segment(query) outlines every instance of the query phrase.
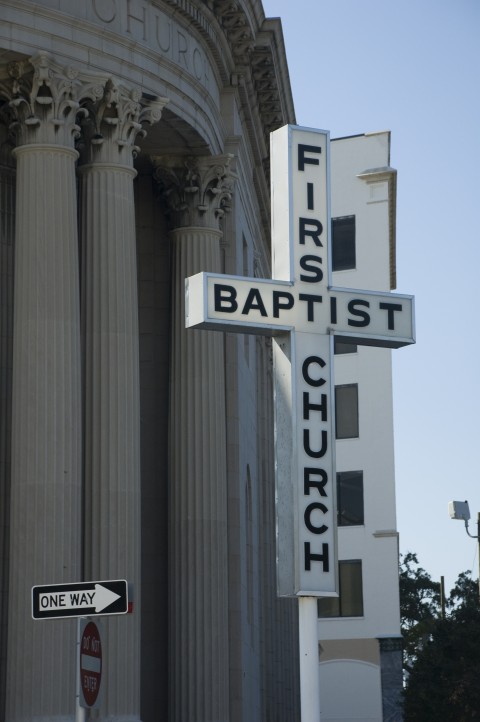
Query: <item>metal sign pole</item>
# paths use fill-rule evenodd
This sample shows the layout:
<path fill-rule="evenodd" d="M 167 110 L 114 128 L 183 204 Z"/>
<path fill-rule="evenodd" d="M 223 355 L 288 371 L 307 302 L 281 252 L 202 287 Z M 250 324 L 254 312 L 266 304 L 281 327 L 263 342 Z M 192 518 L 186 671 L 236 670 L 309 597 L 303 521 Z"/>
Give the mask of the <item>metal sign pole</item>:
<path fill-rule="evenodd" d="M 320 722 L 320 683 L 318 663 L 317 599 L 312 597 L 299 597 L 299 640 L 300 676 L 301 722 Z"/>

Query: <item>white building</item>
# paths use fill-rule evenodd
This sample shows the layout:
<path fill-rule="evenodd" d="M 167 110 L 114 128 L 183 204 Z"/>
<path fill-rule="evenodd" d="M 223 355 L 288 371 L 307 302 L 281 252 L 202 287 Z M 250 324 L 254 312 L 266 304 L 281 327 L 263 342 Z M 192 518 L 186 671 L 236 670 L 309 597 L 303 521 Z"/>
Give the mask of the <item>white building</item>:
<path fill-rule="evenodd" d="M 402 719 L 399 705 L 402 679 L 398 573 L 398 534 L 396 530 L 391 351 L 386 349 L 337 344 L 335 359 L 337 499 L 338 509 L 338 548 L 340 567 L 340 597 L 338 601 L 321 600 L 319 625 L 322 722 L 335 720 L 373 722 Z M 390 132 L 381 132 L 338 139 L 331 143 L 332 170 L 333 284 L 346 288 L 368 288 L 376 292 L 395 289 L 395 247 L 396 171 L 390 167 Z"/>

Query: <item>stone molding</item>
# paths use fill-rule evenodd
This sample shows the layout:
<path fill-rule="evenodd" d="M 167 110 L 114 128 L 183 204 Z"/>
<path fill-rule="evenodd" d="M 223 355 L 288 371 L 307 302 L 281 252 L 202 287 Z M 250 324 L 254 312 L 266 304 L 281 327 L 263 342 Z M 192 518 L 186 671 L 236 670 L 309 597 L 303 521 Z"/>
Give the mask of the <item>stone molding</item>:
<path fill-rule="evenodd" d="M 245 2 L 241 0 L 203 0 L 204 12 L 190 0 L 166 0 L 167 3 L 191 21 L 204 36 L 217 60 L 221 65 L 225 65 L 225 53 L 219 56 L 218 43 L 219 35 L 212 28 L 214 18 L 225 38 L 225 47 L 231 56 L 230 80 L 231 86 L 246 87 L 247 93 L 242 102 L 248 106 L 252 93 L 256 95 L 258 111 L 267 150 L 269 146 L 269 133 L 287 123 L 295 123 L 295 117 L 281 32 L 272 21 L 268 21 L 259 28 L 254 28 L 245 10 Z"/>
<path fill-rule="evenodd" d="M 171 228 L 194 227 L 220 229 L 220 222 L 226 212 L 230 211 L 235 176 L 230 166 L 234 155 L 226 154 L 221 156 L 201 157 L 186 157 L 182 159 L 172 156 L 152 156 L 154 167 L 154 177 L 158 185 L 160 195 L 166 204 Z"/>
<path fill-rule="evenodd" d="M 296 122 L 280 21 L 276 19 L 265 19 L 260 3 L 254 0 L 163 0 L 167 11 L 171 12 L 202 41 L 205 51 L 214 61 L 220 88 L 230 88 L 236 92 L 242 112 L 245 116 L 245 128 L 256 151 L 256 164 L 263 165 L 263 181 L 269 182 L 269 134 L 283 124 Z M 64 101 L 80 102 L 80 109 L 85 110 L 78 94 L 83 83 L 105 86 L 110 72 L 94 81 L 86 77 L 71 66 L 57 66 L 51 71 L 42 66 L 49 83 L 40 83 L 41 96 L 34 101 L 41 109 L 29 112 L 31 82 L 21 83 L 17 80 L 17 87 L 23 83 L 22 94 L 12 97 L 12 76 L 7 73 L 5 83 L 5 64 L 0 70 L 0 97 L 19 102 L 24 107 L 12 106 L 15 116 L 23 111 L 25 118 L 11 117 L 21 123 L 17 128 L 17 145 L 27 142 L 37 142 L 36 138 L 45 132 L 45 124 L 31 125 L 35 118 L 40 119 L 46 115 L 47 90 L 54 77 L 65 80 Z M 72 105 L 69 117 L 54 117 L 52 107 L 49 111 L 54 121 L 61 122 L 58 126 L 48 125 L 50 140 L 43 138 L 39 142 L 61 143 L 59 136 L 62 131 L 66 136 L 61 142 L 71 144 L 71 132 L 76 137 L 79 123 Z M 17 75 L 31 75 L 33 66 L 27 61 L 11 63 L 10 70 Z M 97 141 L 96 135 L 103 135 L 103 142 L 90 149 L 91 155 L 97 158 L 108 152 L 104 134 L 92 132 L 91 139 Z M 143 106 L 147 98 L 143 93 L 138 101 Z M 85 148 L 79 147 L 80 153 L 85 154 Z M 82 69 L 82 61 L 77 61 L 77 65 Z M 121 155 L 127 155 L 124 145 Z M 96 97 L 93 103 L 99 103 L 100 98 Z M 43 53 L 43 64 L 48 54 Z"/>
<path fill-rule="evenodd" d="M 367 169 L 356 176 L 368 184 L 383 182 L 388 183 L 388 202 L 389 224 L 389 239 L 390 261 L 390 290 L 396 289 L 396 208 L 397 186 L 397 170 L 389 166 L 379 168 Z"/>

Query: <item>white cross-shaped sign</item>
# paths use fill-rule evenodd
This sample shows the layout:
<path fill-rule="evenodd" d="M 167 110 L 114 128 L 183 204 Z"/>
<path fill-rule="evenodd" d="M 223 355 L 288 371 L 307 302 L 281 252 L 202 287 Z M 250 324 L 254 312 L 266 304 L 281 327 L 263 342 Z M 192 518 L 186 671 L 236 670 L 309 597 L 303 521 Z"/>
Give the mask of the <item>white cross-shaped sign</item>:
<path fill-rule="evenodd" d="M 329 132 L 286 126 L 271 134 L 271 160 L 273 280 L 200 273 L 186 280 L 186 326 L 191 327 L 272 335 L 275 367 L 275 435 L 277 518 L 277 582 L 279 596 L 336 596 L 337 590 L 335 483 L 335 451 L 333 367 L 333 335 L 360 344 L 397 348 L 414 342 L 413 297 L 404 295 L 335 288 L 331 286 L 329 182 Z"/>

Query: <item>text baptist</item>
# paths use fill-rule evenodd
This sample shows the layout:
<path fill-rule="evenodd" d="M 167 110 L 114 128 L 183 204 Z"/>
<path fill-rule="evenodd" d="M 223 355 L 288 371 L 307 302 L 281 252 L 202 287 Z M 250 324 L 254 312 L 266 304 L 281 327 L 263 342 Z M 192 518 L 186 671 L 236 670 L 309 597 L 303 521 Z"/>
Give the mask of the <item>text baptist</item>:
<path fill-rule="evenodd" d="M 336 296 L 328 294 L 326 298 L 318 294 L 300 293 L 296 294 L 289 291 L 267 288 L 263 285 L 252 285 L 240 301 L 237 289 L 234 285 L 222 283 L 214 283 L 214 310 L 219 313 L 238 314 L 251 320 L 258 320 L 262 319 L 282 322 L 282 316 L 296 308 L 300 309 L 305 321 L 313 323 L 317 320 L 316 312 L 325 301 L 328 305 L 327 310 L 330 324 L 334 325 L 339 322 L 339 310 Z M 379 301 L 375 303 L 363 298 L 353 298 L 348 301 L 346 309 L 346 318 L 340 320 L 353 328 L 365 328 L 369 326 L 372 320 L 372 314 L 380 313 L 384 315 L 385 328 L 389 330 L 395 330 L 395 314 L 402 311 L 402 304 Z"/>

